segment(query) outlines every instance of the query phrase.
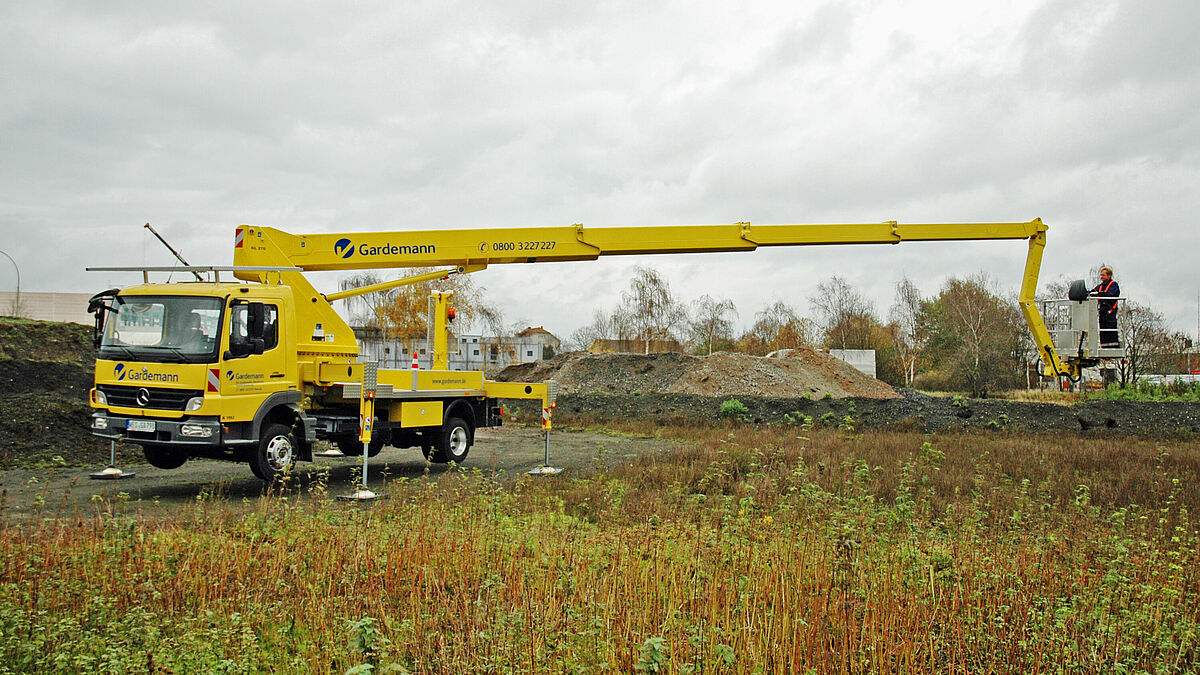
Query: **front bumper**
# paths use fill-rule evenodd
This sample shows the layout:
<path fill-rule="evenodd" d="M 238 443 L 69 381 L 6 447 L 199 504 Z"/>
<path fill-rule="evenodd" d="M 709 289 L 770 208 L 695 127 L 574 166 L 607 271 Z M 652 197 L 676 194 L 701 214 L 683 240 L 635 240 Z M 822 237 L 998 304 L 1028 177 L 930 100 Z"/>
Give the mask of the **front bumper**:
<path fill-rule="evenodd" d="M 111 440 L 118 440 L 142 444 L 181 445 L 207 447 L 214 447 L 222 445 L 222 426 L 217 417 L 201 417 L 195 416 L 178 420 L 169 420 L 155 419 L 155 431 L 134 431 L 127 428 L 130 420 L 145 421 L 144 417 L 125 416 L 98 412 L 92 415 L 91 433 L 95 436 Z"/>

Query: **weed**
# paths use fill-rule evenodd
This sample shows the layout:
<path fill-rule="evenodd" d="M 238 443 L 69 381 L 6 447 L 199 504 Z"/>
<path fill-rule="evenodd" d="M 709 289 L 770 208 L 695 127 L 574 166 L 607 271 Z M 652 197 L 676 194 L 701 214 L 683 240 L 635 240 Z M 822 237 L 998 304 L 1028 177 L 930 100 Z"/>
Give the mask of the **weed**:
<path fill-rule="evenodd" d="M 727 399 L 721 403 L 720 410 L 720 417 L 726 419 L 738 419 L 745 420 L 749 412 L 745 405 L 736 399 Z"/>
<path fill-rule="evenodd" d="M 784 413 L 784 419 L 785 423 L 792 426 L 797 426 L 804 430 L 808 430 L 812 428 L 813 424 L 813 418 L 798 411 L 791 413 Z"/>
<path fill-rule="evenodd" d="M 665 670 L 668 655 L 666 641 L 660 637 L 648 637 L 639 649 L 640 656 L 634 667 L 637 672 L 657 673 Z"/>
<path fill-rule="evenodd" d="M 839 431 L 841 431 L 844 438 L 853 438 L 855 431 L 855 420 L 850 415 L 846 415 L 842 419 L 838 426 Z"/>
<path fill-rule="evenodd" d="M 1200 382 L 1190 383 L 1177 378 L 1170 381 L 1161 383 L 1153 383 L 1141 380 L 1123 388 L 1117 385 L 1111 385 L 1100 392 L 1090 397 L 1111 400 L 1154 401 L 1169 401 L 1200 402 Z"/>
<path fill-rule="evenodd" d="M 325 498 L 284 501 L 282 488 L 242 505 L 213 485 L 202 500 L 146 517 L 130 498 L 97 496 L 83 516 L 40 513 L 18 523 L 0 523 L 0 670 L 22 672 L 301 672 L 356 673 L 515 672 L 865 672 L 961 670 L 975 672 L 1189 672 L 1200 659 L 1196 569 L 1200 569 L 1200 536 L 1194 514 L 1200 507 L 1200 450 L 1194 442 L 1052 436 L 858 432 L 854 443 L 844 442 L 844 429 L 820 428 L 798 437 L 793 426 L 714 425 L 658 430 L 674 449 L 628 462 L 604 463 L 552 482 L 462 470 L 388 484 L 389 499 L 366 509 L 340 509 Z M 644 435 L 650 424 L 630 422 L 619 432 Z"/>

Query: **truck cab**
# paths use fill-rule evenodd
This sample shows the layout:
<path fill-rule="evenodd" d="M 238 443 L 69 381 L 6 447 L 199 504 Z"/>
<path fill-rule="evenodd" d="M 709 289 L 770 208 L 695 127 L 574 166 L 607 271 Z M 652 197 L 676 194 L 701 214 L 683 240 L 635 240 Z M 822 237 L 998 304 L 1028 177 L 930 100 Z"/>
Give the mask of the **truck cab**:
<path fill-rule="evenodd" d="M 91 393 L 93 434 L 112 439 L 118 438 L 143 445 L 148 462 L 161 468 L 176 468 L 193 456 L 248 461 L 257 474 L 274 474 L 295 460 L 309 458 L 314 422 L 301 407 L 302 387 L 299 380 L 292 289 L 284 285 L 177 283 L 134 286 L 99 298 L 103 318 L 98 320 L 95 386 Z M 266 429 L 283 426 L 289 430 L 273 439 L 263 439 Z M 264 457 L 256 457 L 259 445 L 275 442 Z"/>
<path fill-rule="evenodd" d="M 444 370 L 414 371 L 378 370 L 375 385 L 368 391 L 352 330 L 330 309 L 328 300 L 297 279 L 288 284 L 282 275 L 270 281 L 234 283 L 201 282 L 151 283 L 97 293 L 88 308 L 97 315 L 95 337 L 98 353 L 91 399 L 93 435 L 140 444 L 149 463 L 163 469 L 179 468 L 192 456 L 246 462 L 257 477 L 268 481 L 289 470 L 295 461 L 312 461 L 314 441 L 327 440 L 346 454 L 375 456 L 384 446 L 419 447 L 429 461 L 444 463 L 465 461 L 477 428 L 503 423 L 497 397 L 548 399 L 548 386 L 541 383 L 498 383 L 485 380 L 481 372 L 452 372 Z M 451 308 L 443 301 L 434 332 L 443 336 Z M 363 422 L 369 422 L 370 433 L 363 442 Z M 444 355 L 446 339 L 435 340 Z"/>

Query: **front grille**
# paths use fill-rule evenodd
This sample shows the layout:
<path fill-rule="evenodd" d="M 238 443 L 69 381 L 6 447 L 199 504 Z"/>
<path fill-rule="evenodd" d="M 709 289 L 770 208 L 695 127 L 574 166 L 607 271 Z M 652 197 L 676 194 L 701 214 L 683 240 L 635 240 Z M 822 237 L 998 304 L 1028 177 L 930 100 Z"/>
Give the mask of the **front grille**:
<path fill-rule="evenodd" d="M 115 385 L 99 385 L 98 388 L 105 396 L 109 405 L 122 407 L 165 410 L 184 410 L 188 399 L 204 395 L 201 390 L 172 389 L 152 387 L 138 387 Z M 137 398 L 140 389 L 145 389 L 149 395 L 149 401 L 144 405 L 139 405 Z"/>

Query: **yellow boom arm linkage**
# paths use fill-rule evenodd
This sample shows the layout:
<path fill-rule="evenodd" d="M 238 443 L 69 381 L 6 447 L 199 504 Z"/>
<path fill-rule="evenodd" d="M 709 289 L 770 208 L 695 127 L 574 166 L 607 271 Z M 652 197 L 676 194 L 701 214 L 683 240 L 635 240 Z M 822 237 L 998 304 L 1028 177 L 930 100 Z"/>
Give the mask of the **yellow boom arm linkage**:
<path fill-rule="evenodd" d="M 1019 303 L 1043 362 L 1045 375 L 1078 375 L 1078 365 L 1062 361 L 1055 349 L 1052 339 L 1034 301 L 1047 226 L 1037 219 L 1028 222 L 994 223 L 903 224 L 895 222 L 868 224 L 792 224 L 752 225 L 748 223 L 677 226 L 641 226 L 589 228 L 582 226 L 434 230 L 297 235 L 266 227 L 239 226 L 234 258 L 236 266 L 285 266 L 314 271 L 423 267 L 449 265 L 464 273 L 497 264 L 593 260 L 601 256 L 736 251 L 752 251 L 761 246 L 798 246 L 848 244 L 896 244 L 908 241 L 943 241 L 1029 239 L 1029 249 Z M 445 274 L 436 272 L 365 289 L 329 294 L 327 300 Z M 317 295 L 299 272 L 283 272 L 283 282 L 299 286 L 303 293 Z M 267 281 L 262 273 L 237 273 L 244 280 Z"/>

